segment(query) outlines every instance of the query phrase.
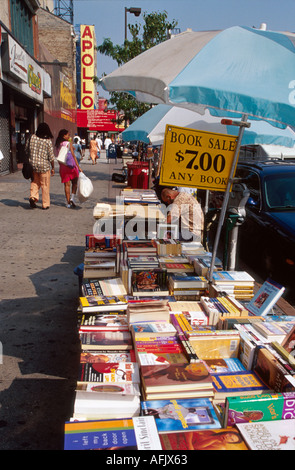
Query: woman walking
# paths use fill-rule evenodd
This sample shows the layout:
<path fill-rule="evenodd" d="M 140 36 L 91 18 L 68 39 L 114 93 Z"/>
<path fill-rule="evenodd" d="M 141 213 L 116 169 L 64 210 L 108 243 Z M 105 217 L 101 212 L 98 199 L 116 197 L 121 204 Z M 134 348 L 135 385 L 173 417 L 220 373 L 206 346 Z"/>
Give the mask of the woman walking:
<path fill-rule="evenodd" d="M 90 156 L 93 165 L 97 163 L 96 161 L 98 157 L 97 152 L 98 154 L 98 147 L 96 139 L 93 137 L 90 141 Z"/>
<path fill-rule="evenodd" d="M 35 208 L 39 198 L 39 193 L 40 187 L 42 194 L 42 209 L 45 210 L 50 208 L 50 177 L 54 175 L 54 153 L 52 141 L 53 136 L 49 127 L 46 123 L 40 123 L 35 134 L 30 137 L 26 144 L 26 150 L 29 156 L 29 160 L 33 168 L 33 179 L 31 183 L 29 200 L 31 208 Z"/>
<path fill-rule="evenodd" d="M 60 173 L 61 181 L 64 185 L 65 194 L 66 198 L 66 207 L 68 208 L 76 206 L 75 201 L 75 196 L 77 191 L 77 187 L 79 172 L 82 171 L 76 158 L 72 143 L 70 141 L 70 135 L 67 129 L 61 129 L 56 140 L 55 146 L 57 150 L 57 156 L 61 146 L 67 146 L 71 152 L 75 162 L 75 166 L 72 168 L 63 163 L 59 163 L 60 167 L 59 171 Z"/>

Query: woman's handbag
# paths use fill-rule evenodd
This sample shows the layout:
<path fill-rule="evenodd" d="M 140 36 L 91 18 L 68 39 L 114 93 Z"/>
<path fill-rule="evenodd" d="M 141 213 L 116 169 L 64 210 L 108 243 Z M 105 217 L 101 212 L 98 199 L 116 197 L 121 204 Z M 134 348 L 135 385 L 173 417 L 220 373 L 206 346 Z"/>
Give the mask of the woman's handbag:
<path fill-rule="evenodd" d="M 62 145 L 59 151 L 57 158 L 57 160 L 59 163 L 66 164 L 66 161 L 68 153 L 68 143 L 66 146 Z"/>

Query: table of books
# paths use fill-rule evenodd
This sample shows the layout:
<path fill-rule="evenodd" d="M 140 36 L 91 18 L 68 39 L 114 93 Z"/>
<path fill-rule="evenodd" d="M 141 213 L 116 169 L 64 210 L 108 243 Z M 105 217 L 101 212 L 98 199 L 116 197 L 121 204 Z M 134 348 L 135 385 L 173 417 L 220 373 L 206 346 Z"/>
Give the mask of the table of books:
<path fill-rule="evenodd" d="M 145 239 L 129 240 L 113 234 L 103 235 L 86 234 L 82 277 L 77 315 L 77 332 L 81 343 L 80 361 L 72 414 L 65 424 L 64 450 L 151 450 L 155 451 L 220 450 L 295 450 L 295 322 L 294 309 L 283 299 L 284 288 L 269 278 L 258 287 L 254 278 L 244 271 L 224 271 L 221 262 L 217 258 L 211 284 L 207 278 L 211 256 L 199 242 L 181 243 L 176 240 Z"/>

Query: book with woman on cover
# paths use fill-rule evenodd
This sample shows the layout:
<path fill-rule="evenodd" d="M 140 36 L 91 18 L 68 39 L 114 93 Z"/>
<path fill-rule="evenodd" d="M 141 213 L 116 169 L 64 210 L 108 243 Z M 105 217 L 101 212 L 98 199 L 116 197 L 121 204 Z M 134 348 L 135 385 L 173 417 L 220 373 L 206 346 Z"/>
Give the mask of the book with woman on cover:
<path fill-rule="evenodd" d="M 184 431 L 200 430 L 216 428 L 220 428 L 221 426 L 210 399 L 206 398 L 196 398 L 194 399 L 186 399 L 156 400 L 142 401 L 141 404 L 142 414 L 145 416 L 154 416 L 156 421 L 156 425 L 159 433 L 167 432 Z"/>
<path fill-rule="evenodd" d="M 217 451 L 226 450 L 239 450 L 243 451 L 248 450 L 248 448 L 238 429 L 232 428 L 223 428 L 221 429 L 214 429 L 198 431 L 165 433 L 159 435 L 161 444 L 163 450 L 178 450 L 182 451 L 191 450 L 213 450 Z"/>

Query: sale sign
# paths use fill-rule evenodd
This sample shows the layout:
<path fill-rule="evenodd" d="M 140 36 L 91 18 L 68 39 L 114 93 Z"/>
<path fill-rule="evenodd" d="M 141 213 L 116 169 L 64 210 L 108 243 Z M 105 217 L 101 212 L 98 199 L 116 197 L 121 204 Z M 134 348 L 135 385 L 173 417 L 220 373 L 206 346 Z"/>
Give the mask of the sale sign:
<path fill-rule="evenodd" d="M 81 55 L 81 109 L 94 109 L 95 99 L 95 85 L 93 79 L 95 72 L 95 35 L 94 26 L 80 25 Z"/>
<path fill-rule="evenodd" d="M 237 137 L 235 136 L 207 132 L 187 128 L 183 128 L 167 124 L 166 128 L 163 149 L 160 177 L 160 185 L 167 186 L 192 187 L 209 190 L 225 191 L 227 186 L 237 143 Z"/>

